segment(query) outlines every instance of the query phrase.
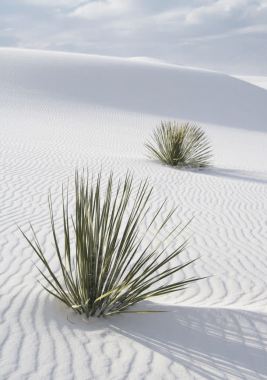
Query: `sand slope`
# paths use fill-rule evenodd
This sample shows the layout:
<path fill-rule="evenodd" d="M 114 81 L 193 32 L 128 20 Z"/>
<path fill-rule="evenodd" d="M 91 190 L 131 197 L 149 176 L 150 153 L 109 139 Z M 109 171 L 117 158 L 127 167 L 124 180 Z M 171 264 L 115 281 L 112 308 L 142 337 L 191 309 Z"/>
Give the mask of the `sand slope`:
<path fill-rule="evenodd" d="M 228 76 L 207 71 L 202 71 L 163 64 L 143 62 L 114 58 L 58 53 L 34 52 L 34 56 L 25 51 L 19 51 L 20 60 L 16 60 L 18 52 L 6 49 L 1 51 L 1 82 L 3 88 L 16 88 L 51 98 L 82 104 L 93 104 L 111 107 L 141 113 L 156 114 L 160 116 L 191 119 L 211 123 L 248 129 L 266 131 L 266 126 L 261 126 L 262 118 L 267 118 L 267 94 L 265 90 Z"/>
<path fill-rule="evenodd" d="M 267 177 L 266 148 L 267 90 L 224 75 L 160 64 L 62 53 L 35 52 L 11 49 L 0 49 L 0 304 L 0 345 L 1 379 L 235 379 L 267 379 L 267 254 L 266 191 Z M 29 220 L 36 226 L 42 243 L 48 248 L 48 255 L 52 256 L 53 252 L 49 243 L 49 223 L 47 205 L 48 188 L 54 193 L 56 215 L 60 215 L 60 184 L 73 176 L 75 167 L 86 167 L 95 172 L 101 168 L 105 174 L 113 169 L 117 178 L 122 176 L 129 167 L 137 180 L 148 177 L 155 190 L 152 199 L 152 209 L 168 196 L 168 206 L 179 206 L 174 222 L 195 217 L 186 234 L 191 236 L 190 245 L 183 258 L 201 257 L 185 274 L 212 277 L 195 284 L 186 291 L 158 300 L 160 304 L 149 302 L 144 306 L 150 308 L 163 308 L 170 311 L 166 314 L 140 315 L 123 315 L 105 320 L 82 321 L 42 291 L 37 282 L 39 275 L 33 264 L 36 259 L 18 231 L 17 224 L 27 231 Z M 159 120 L 169 118 L 199 120 L 209 135 L 215 151 L 214 168 L 203 172 L 177 171 L 146 159 L 143 144 Z"/>

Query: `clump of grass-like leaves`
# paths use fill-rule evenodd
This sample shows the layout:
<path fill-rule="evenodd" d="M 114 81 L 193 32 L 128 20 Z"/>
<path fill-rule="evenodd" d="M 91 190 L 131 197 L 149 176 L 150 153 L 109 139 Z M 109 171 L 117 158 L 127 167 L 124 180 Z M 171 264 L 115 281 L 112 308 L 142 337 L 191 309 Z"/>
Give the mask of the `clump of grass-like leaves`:
<path fill-rule="evenodd" d="M 130 306 L 151 297 L 158 296 L 184 289 L 187 284 L 196 280 L 196 278 L 185 279 L 178 281 L 164 281 L 177 272 L 181 271 L 192 262 L 178 263 L 177 257 L 184 249 L 186 243 L 178 244 L 176 239 L 181 232 L 179 225 L 166 229 L 174 210 L 162 217 L 164 203 L 154 212 L 150 211 L 150 198 L 152 190 L 146 181 L 140 183 L 137 192 L 133 193 L 133 178 L 128 173 L 123 180 L 115 185 L 112 173 L 108 178 L 107 185 L 103 187 L 103 180 L 100 173 L 95 181 L 90 182 L 87 175 L 76 173 L 75 182 L 75 210 L 73 218 L 69 212 L 69 198 L 67 192 L 62 192 L 62 203 L 63 217 L 62 224 L 64 233 L 61 242 L 56 230 L 51 195 L 49 199 L 49 204 L 52 236 L 55 254 L 59 264 L 60 272 L 54 269 L 47 259 L 47 255 L 42 248 L 32 227 L 33 237 L 24 236 L 41 261 L 43 266 L 39 270 L 46 283 L 43 287 L 51 294 L 80 314 L 88 316 L 104 316 L 127 311 Z M 148 232 L 153 234 L 152 238 L 145 240 Z M 157 237 L 165 231 L 163 240 Z M 171 242 L 175 246 L 170 249 Z"/>
<path fill-rule="evenodd" d="M 184 123 L 172 122 L 170 121 L 166 122 L 162 121 L 160 126 L 153 131 L 152 141 L 145 144 L 151 156 L 171 166 L 182 167 L 201 168 L 209 166 L 211 157 L 211 148 L 204 132 L 199 126 L 188 122 Z"/>

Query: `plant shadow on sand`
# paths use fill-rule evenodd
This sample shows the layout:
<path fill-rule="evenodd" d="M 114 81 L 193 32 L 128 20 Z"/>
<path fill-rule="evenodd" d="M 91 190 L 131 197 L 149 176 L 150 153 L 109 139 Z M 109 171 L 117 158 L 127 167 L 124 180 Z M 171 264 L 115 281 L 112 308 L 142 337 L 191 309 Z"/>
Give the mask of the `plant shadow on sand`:
<path fill-rule="evenodd" d="M 258 379 L 267 377 L 267 315 L 261 313 L 234 309 L 210 308 L 194 307 L 159 304 L 147 301 L 132 309 L 165 310 L 165 313 L 134 314 L 121 314 L 106 318 L 94 318 L 84 321 L 82 317 L 71 312 L 67 318 L 63 307 L 49 297 L 48 305 L 46 316 L 50 321 L 54 316 L 60 328 L 63 324 L 70 329 L 84 331 L 90 338 L 90 333 L 97 332 L 104 332 L 103 337 L 111 332 L 116 333 L 138 343 L 152 351 L 161 354 L 174 363 L 188 370 L 193 378 L 217 379 L 228 378 L 241 378 Z"/>
<path fill-rule="evenodd" d="M 159 167 L 159 164 L 162 168 L 178 172 L 197 174 L 201 175 L 205 175 L 213 177 L 221 177 L 227 179 L 262 184 L 267 184 L 267 173 L 265 172 L 254 171 L 239 169 L 232 169 L 212 166 L 205 168 L 198 169 L 185 167 L 183 168 L 179 168 L 167 165 L 165 165 L 160 162 L 156 160 L 149 160 L 150 167 L 152 165 Z M 141 162 L 144 163 L 144 160 Z"/>
<path fill-rule="evenodd" d="M 201 173 L 201 174 L 213 176 L 218 177 L 222 177 L 230 179 L 237 180 L 252 182 L 262 184 L 267 184 L 267 174 L 263 172 L 257 172 L 245 170 L 232 169 L 213 167 L 209 167 L 211 168 L 207 168 L 200 171 L 196 171 L 195 169 L 189 170 L 188 171 L 196 173 Z"/>

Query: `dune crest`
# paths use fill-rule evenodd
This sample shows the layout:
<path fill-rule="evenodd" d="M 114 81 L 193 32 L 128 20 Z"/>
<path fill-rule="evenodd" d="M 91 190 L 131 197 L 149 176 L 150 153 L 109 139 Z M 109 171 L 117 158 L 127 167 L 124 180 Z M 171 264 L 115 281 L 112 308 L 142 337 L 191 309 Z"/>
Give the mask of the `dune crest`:
<path fill-rule="evenodd" d="M 119 109 L 126 111 L 152 114 L 167 118 L 174 118 L 189 119 L 201 122 L 266 132 L 266 126 L 260 122 L 267 118 L 267 94 L 265 90 L 229 76 L 210 71 L 193 69 L 160 63 L 118 58 L 74 54 L 11 49 L 0 49 L 0 78 L 2 85 L 9 87 L 14 82 L 19 89 L 51 98 Z"/>

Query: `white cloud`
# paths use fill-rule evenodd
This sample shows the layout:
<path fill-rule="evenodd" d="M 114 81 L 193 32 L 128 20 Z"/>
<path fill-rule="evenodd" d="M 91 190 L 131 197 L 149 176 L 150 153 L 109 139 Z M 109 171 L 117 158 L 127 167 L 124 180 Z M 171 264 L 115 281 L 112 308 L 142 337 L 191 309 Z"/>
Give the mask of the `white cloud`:
<path fill-rule="evenodd" d="M 97 19 L 101 19 L 107 17 L 113 17 L 120 16 L 126 13 L 129 13 L 131 9 L 134 10 L 134 7 L 131 1 L 125 0 L 107 0 L 103 1 L 101 0 L 99 1 L 92 1 L 86 4 L 80 6 L 73 12 L 73 16 L 78 16 L 83 17 L 90 20 Z"/>
<path fill-rule="evenodd" d="M 186 22 L 193 24 L 199 24 L 212 21 L 213 22 L 219 19 L 224 19 L 231 18 L 235 17 L 235 12 L 241 9 L 239 7 L 243 7 L 246 2 L 245 0 L 219 0 L 217 1 L 205 6 L 201 6 L 191 10 L 186 17 Z"/>
<path fill-rule="evenodd" d="M 81 0 L 21 0 L 21 3 L 23 3 L 27 5 L 30 5 L 38 7 L 61 7 L 59 6 L 66 7 L 75 7 L 79 6 L 82 2 Z"/>

